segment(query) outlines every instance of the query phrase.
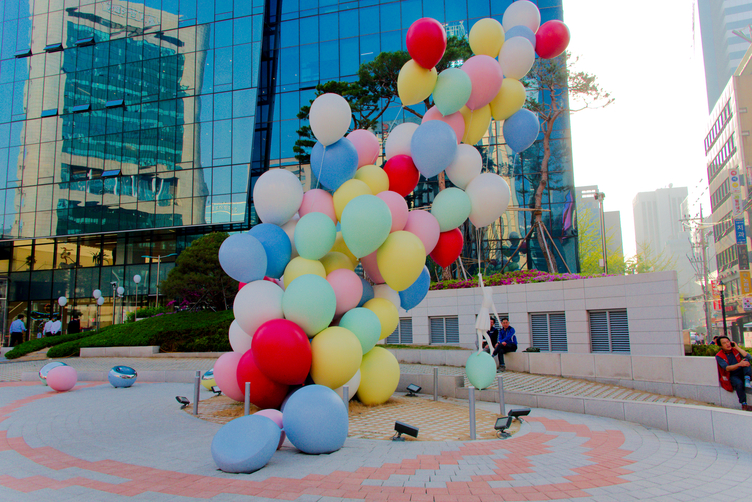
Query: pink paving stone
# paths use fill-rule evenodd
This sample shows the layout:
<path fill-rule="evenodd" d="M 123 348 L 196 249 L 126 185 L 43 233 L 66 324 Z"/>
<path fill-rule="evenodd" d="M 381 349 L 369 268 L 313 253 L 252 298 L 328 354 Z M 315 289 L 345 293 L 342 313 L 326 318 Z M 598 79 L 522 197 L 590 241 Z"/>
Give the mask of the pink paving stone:
<path fill-rule="evenodd" d="M 410 500 L 410 495 L 408 494 L 401 493 L 399 494 L 389 494 L 387 499 L 388 501 L 405 502 L 409 502 Z"/>
<path fill-rule="evenodd" d="M 412 502 L 434 502 L 434 498 L 432 496 L 417 494 L 412 494 L 410 500 Z"/>

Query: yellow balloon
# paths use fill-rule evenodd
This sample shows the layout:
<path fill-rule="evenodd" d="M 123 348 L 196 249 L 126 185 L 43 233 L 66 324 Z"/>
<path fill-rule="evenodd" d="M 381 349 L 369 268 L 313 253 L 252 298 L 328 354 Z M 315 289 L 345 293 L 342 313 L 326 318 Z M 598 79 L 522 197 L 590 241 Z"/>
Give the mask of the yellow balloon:
<path fill-rule="evenodd" d="M 368 185 L 363 181 L 356 179 L 350 179 L 342 184 L 333 194 L 333 200 L 336 218 L 340 220 L 343 211 L 346 205 L 353 199 L 361 195 L 373 195 Z"/>
<path fill-rule="evenodd" d="M 339 269 L 348 269 L 354 272 L 355 266 L 350 259 L 344 254 L 340 252 L 328 252 L 320 261 L 324 266 L 327 276 L 333 271 Z"/>
<path fill-rule="evenodd" d="M 524 85 L 518 80 L 510 78 L 505 78 L 502 83 L 501 89 L 495 98 L 489 104 L 492 116 L 497 120 L 505 120 L 521 109 L 525 102 L 526 98 L 526 93 Z"/>
<path fill-rule="evenodd" d="M 368 185 L 373 195 L 389 190 L 389 180 L 388 176 L 383 169 L 374 165 L 366 165 L 359 168 L 356 172 L 354 178 L 362 181 Z"/>
<path fill-rule="evenodd" d="M 384 339 L 393 333 L 399 322 L 399 316 L 397 308 L 391 301 L 383 298 L 373 298 L 364 304 L 364 307 L 370 310 L 376 314 L 381 324 L 381 332 L 379 340 Z"/>
<path fill-rule="evenodd" d="M 404 106 L 410 106 L 422 102 L 431 95 L 436 84 L 438 74 L 435 67 L 429 70 L 422 67 L 411 59 L 401 68 L 397 78 L 398 94 Z"/>
<path fill-rule="evenodd" d="M 341 231 L 337 232 L 335 243 L 332 247 L 331 251 L 339 252 L 345 254 L 351 261 L 355 267 L 359 262 L 358 258 L 350 251 L 343 239 Z"/>
<path fill-rule="evenodd" d="M 397 292 L 405 290 L 417 280 L 424 268 L 426 255 L 425 248 L 421 240 L 415 234 L 405 231 L 395 231 L 390 234 L 377 252 L 377 264 L 382 277 L 387 285 Z"/>
<path fill-rule="evenodd" d="M 375 347 L 364 356 L 360 367 L 361 373 L 361 382 L 357 392 L 358 398 L 363 404 L 370 405 L 381 404 L 387 402 L 397 388 L 400 377 L 400 366 L 394 355 L 386 349 L 379 347 Z"/>
<path fill-rule="evenodd" d="M 327 328 L 318 333 L 311 341 L 312 362 L 310 375 L 316 384 L 327 386 L 332 389 L 336 389 L 347 383 L 357 372 L 362 361 L 362 347 L 357 337 L 348 329 L 336 326 Z"/>
<path fill-rule="evenodd" d="M 504 30 L 501 24 L 496 20 L 492 18 L 484 18 L 475 23 L 469 34 L 469 43 L 472 50 L 475 55 L 486 55 L 495 58 L 499 55 L 500 50 L 505 40 Z"/>
<path fill-rule="evenodd" d="M 465 105 L 460 111 L 465 121 L 465 131 L 462 142 L 465 144 L 474 145 L 483 138 L 488 131 L 491 119 L 491 114 L 490 105 L 472 111 Z"/>
<path fill-rule="evenodd" d="M 283 279 L 284 287 L 287 288 L 290 283 L 295 279 L 300 276 L 308 274 L 312 274 L 317 275 L 323 278 L 326 278 L 326 271 L 324 266 L 320 261 L 307 259 L 300 257 L 296 257 L 289 262 L 285 269 Z"/>

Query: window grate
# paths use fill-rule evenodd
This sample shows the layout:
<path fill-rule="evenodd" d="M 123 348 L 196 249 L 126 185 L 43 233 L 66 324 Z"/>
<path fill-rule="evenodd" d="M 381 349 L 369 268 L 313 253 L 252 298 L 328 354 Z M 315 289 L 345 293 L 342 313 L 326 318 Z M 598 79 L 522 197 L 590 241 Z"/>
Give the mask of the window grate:
<path fill-rule="evenodd" d="M 459 331 L 458 316 L 447 316 L 445 317 L 429 317 L 430 343 L 433 344 L 459 344 Z"/>
<path fill-rule="evenodd" d="M 387 337 L 386 342 L 388 344 L 409 344 L 413 343 L 412 330 L 412 318 L 401 318 L 393 333 Z"/>
<path fill-rule="evenodd" d="M 568 352 L 568 347 L 566 325 L 566 317 L 564 313 L 539 313 L 535 314 L 530 314 L 532 341 L 533 346 L 544 352 Z"/>
<path fill-rule="evenodd" d="M 591 347 L 591 352 L 606 353 L 630 353 L 630 347 L 627 310 L 613 310 L 611 311 L 589 311 Z"/>

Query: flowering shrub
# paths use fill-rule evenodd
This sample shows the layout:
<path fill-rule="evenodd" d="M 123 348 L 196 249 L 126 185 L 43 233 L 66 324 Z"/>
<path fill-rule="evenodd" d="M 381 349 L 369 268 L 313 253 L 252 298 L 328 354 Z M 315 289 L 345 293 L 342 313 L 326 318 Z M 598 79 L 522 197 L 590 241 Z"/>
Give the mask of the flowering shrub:
<path fill-rule="evenodd" d="M 566 273 L 562 274 L 552 274 L 536 270 L 522 270 L 512 272 L 496 274 L 484 278 L 484 284 L 487 286 L 502 286 L 507 285 L 575 280 L 598 277 L 606 277 L 611 275 L 599 274 L 595 274 L 591 275 Z M 478 281 L 477 276 L 464 280 L 456 280 L 435 282 L 431 283 L 430 290 L 457 289 L 461 289 L 478 287 Z"/>

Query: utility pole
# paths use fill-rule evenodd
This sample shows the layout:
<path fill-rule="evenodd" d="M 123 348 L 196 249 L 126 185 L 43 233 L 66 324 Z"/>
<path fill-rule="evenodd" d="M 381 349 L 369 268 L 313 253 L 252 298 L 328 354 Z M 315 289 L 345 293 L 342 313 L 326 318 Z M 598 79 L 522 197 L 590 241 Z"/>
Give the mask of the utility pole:
<path fill-rule="evenodd" d="M 703 302 L 706 325 L 706 344 L 711 340 L 711 326 L 710 305 L 708 295 L 709 290 L 708 279 L 708 273 L 706 249 L 705 231 L 702 227 L 703 219 L 703 212 L 702 205 L 700 205 L 700 242 L 702 253 L 703 275 Z"/>

